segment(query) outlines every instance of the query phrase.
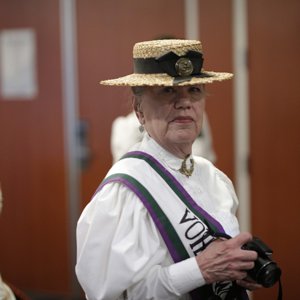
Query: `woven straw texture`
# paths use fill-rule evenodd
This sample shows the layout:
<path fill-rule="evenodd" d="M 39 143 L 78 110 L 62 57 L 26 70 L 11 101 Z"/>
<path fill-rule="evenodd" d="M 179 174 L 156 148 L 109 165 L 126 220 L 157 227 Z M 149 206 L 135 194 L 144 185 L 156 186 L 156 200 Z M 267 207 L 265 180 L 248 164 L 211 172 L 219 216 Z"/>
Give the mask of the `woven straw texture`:
<path fill-rule="evenodd" d="M 169 40 L 157 40 L 145 42 L 136 43 L 133 49 L 133 58 L 148 58 L 153 57 L 157 58 L 171 51 L 179 56 L 183 56 L 185 54 L 189 51 L 194 51 L 202 53 L 202 47 L 200 41 L 192 40 Z"/>

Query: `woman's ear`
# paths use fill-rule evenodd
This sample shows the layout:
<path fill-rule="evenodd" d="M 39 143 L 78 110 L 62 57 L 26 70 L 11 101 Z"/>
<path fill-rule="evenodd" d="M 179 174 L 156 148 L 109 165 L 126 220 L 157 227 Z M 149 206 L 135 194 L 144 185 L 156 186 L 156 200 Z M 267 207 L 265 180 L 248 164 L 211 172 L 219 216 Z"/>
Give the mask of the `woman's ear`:
<path fill-rule="evenodd" d="M 132 99 L 133 107 L 133 108 L 138 119 L 141 125 L 143 125 L 145 122 L 144 118 L 144 114 L 141 107 L 141 99 L 137 99 L 137 96 L 133 96 L 133 101 Z"/>

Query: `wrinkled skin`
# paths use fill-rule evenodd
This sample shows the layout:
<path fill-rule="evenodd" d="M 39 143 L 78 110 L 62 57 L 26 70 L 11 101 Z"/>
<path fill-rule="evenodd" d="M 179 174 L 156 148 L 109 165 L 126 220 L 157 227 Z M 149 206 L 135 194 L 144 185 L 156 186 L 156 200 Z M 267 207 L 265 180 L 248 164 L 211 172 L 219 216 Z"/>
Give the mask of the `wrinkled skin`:
<path fill-rule="evenodd" d="M 191 153 L 192 145 L 199 134 L 202 126 L 203 115 L 205 107 L 204 85 L 192 85 L 194 86 L 172 87 L 145 87 L 141 95 L 135 97 L 134 106 L 138 119 L 152 138 L 160 145 L 171 153 L 180 158 L 184 158 Z"/>
<path fill-rule="evenodd" d="M 234 281 L 236 280 L 239 285 L 250 290 L 252 290 L 262 287 L 247 277 L 247 270 L 254 268 L 254 262 L 257 258 L 257 253 L 254 251 L 244 250 L 240 248 L 252 239 L 251 233 L 240 233 L 239 235 L 229 240 L 217 240 L 213 242 L 203 251 L 196 258 L 198 264 L 206 283 L 210 283 L 229 280 Z"/>

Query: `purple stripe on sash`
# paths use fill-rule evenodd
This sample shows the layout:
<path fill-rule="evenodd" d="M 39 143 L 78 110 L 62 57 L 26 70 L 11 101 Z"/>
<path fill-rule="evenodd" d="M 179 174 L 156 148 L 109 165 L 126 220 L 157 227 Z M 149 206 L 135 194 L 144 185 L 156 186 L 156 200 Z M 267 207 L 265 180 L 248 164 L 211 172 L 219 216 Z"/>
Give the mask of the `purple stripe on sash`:
<path fill-rule="evenodd" d="M 167 232 L 165 230 L 163 225 L 147 200 L 144 196 L 134 184 L 122 177 L 116 177 L 118 178 L 113 178 L 109 179 L 102 184 L 101 184 L 97 190 L 98 193 L 101 190 L 103 186 L 109 183 L 116 182 L 117 182 L 121 183 L 125 185 L 135 193 L 139 198 L 147 209 L 159 231 L 162 236 L 171 255 L 175 263 L 181 261 L 180 257 L 176 250 L 173 246 L 173 244 L 169 237 Z"/>
<path fill-rule="evenodd" d="M 160 169 L 165 175 L 171 179 L 174 184 L 180 191 L 185 197 L 189 203 L 198 213 L 202 215 L 210 222 L 219 230 L 219 232 L 225 233 L 225 231 L 220 223 L 210 215 L 196 203 L 193 199 L 189 194 L 177 180 L 163 165 L 152 156 L 147 153 L 140 151 L 133 151 L 127 153 L 126 156 L 135 155 L 141 155 L 146 157 Z"/>

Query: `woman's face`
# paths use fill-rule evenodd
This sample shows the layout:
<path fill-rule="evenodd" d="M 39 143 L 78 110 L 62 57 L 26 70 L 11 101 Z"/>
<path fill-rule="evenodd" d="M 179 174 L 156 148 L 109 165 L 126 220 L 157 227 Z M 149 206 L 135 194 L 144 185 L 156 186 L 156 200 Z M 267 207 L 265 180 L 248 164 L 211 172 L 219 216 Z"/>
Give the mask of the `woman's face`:
<path fill-rule="evenodd" d="M 201 129 L 204 109 L 205 107 L 205 96 L 204 85 L 194 85 L 190 86 L 160 87 L 159 86 L 151 87 L 145 87 L 139 99 L 139 105 L 136 106 L 136 111 L 141 124 L 143 125 L 151 137 L 163 147 L 172 153 L 176 152 L 176 149 L 184 147 L 191 152 L 191 147 L 194 141 L 199 134 Z"/>

